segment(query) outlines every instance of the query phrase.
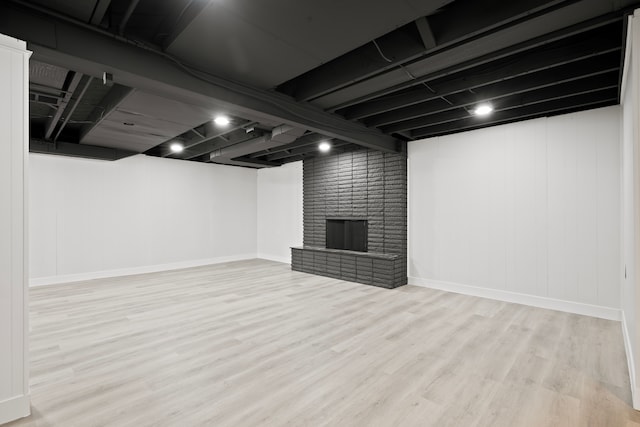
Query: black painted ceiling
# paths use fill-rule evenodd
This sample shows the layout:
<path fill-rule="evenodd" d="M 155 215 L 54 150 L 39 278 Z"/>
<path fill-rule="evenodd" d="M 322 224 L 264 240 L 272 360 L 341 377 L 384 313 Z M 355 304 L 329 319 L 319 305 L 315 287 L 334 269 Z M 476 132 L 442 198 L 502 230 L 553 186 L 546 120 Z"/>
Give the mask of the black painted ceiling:
<path fill-rule="evenodd" d="M 528 119 L 618 104 L 628 15 L 638 3 L 632 0 L 529 0 L 351 1 L 276 0 L 264 3 L 253 0 L 152 0 L 32 1 L 12 0 L 0 5 L 0 32 L 27 40 L 34 53 L 31 70 L 32 151 L 97 158 L 114 159 L 137 153 L 180 159 L 254 167 L 274 166 L 318 155 L 317 143 L 329 139 L 335 150 L 349 150 L 359 145 L 391 151 L 403 151 L 409 141 Z M 64 40 L 60 28 L 65 25 L 107 39 L 111 50 L 101 72 L 83 57 L 83 40 Z M 137 76 L 120 71 L 128 64 L 117 64 L 120 52 L 134 48 L 167 61 L 165 74 L 153 67 Z M 181 74 L 212 87 L 206 98 L 171 96 L 172 87 L 148 85 L 149 78 L 180 83 Z M 489 117 L 478 117 L 472 112 L 476 105 L 488 102 L 496 109 Z M 219 112 L 228 115 L 232 122 L 226 127 L 217 127 L 210 119 Z M 176 141 L 185 146 L 183 153 L 172 153 L 168 147 Z M 226 95 L 215 96 L 221 86 Z M 314 118 L 300 118 L 306 112 Z"/>

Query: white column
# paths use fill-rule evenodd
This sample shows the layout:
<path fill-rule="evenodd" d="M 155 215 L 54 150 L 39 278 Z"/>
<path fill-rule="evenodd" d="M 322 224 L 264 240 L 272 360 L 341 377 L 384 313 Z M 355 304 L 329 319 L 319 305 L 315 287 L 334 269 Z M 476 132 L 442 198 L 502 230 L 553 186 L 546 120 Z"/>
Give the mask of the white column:
<path fill-rule="evenodd" d="M 28 378 L 28 299 L 27 173 L 28 143 L 29 139 L 28 116 L 29 52 L 26 48 L 26 43 L 0 34 L 0 424 L 29 415 L 30 409 Z"/>
<path fill-rule="evenodd" d="M 640 117 L 640 79 L 638 75 L 640 68 L 640 8 L 629 18 L 621 99 L 622 108 L 621 139 L 621 247 L 621 298 L 623 335 L 629 370 L 634 409 L 640 410 L 640 326 L 639 322 L 640 318 Z"/>

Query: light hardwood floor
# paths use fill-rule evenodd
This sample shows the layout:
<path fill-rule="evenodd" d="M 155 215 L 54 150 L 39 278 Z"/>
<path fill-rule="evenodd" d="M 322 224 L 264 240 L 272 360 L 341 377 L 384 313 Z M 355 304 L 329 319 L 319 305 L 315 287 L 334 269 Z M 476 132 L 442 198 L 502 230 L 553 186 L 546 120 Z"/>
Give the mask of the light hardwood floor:
<path fill-rule="evenodd" d="M 35 288 L 31 290 L 31 358 L 32 416 L 9 426 L 495 426 L 640 426 L 640 416 L 632 408 L 620 323 L 410 286 L 389 290 L 294 272 L 284 264 L 255 260 L 167 272 Z"/>

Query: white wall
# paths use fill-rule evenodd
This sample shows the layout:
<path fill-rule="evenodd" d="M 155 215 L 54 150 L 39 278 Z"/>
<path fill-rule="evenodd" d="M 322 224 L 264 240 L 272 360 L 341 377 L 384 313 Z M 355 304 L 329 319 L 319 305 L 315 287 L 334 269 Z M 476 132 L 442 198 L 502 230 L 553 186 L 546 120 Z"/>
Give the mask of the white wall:
<path fill-rule="evenodd" d="M 409 274 L 411 282 L 441 288 L 611 318 L 619 317 L 620 300 L 619 193 L 620 162 L 619 139 L 620 107 L 613 107 L 528 121 L 409 143 Z"/>
<path fill-rule="evenodd" d="M 287 263 L 291 262 L 291 255 L 290 246 L 302 246 L 303 236 L 303 207 L 302 162 L 293 162 L 277 168 L 265 168 L 258 171 L 258 234 L 257 238 L 258 252 L 258 257 Z"/>
<path fill-rule="evenodd" d="M 638 104 L 640 97 L 640 89 L 637 72 L 640 67 L 640 31 L 637 10 L 635 15 L 629 19 L 627 44 L 621 101 L 622 109 L 621 132 L 621 269 L 621 304 L 623 320 L 623 332 L 632 388 L 634 407 L 640 410 L 640 390 L 636 389 L 640 383 L 637 378 L 640 355 L 638 349 L 639 335 L 637 320 L 640 294 L 637 290 L 639 285 L 638 278 L 638 262 L 640 239 L 640 209 L 637 194 L 640 184 L 640 133 L 638 115 L 640 111 Z"/>
<path fill-rule="evenodd" d="M 28 292 L 27 282 L 28 248 L 26 215 L 27 211 L 27 181 L 28 123 L 28 59 L 31 53 L 26 50 L 26 43 L 0 34 L 0 153 L 0 237 L 0 424 L 30 414 L 28 376 Z"/>
<path fill-rule="evenodd" d="M 256 256 L 256 171 L 244 168 L 171 160 L 140 155 L 113 162 L 80 159 L 47 155 L 31 154 L 30 224 L 31 228 L 31 271 L 32 285 L 190 266 L 235 259 L 252 258 Z"/>

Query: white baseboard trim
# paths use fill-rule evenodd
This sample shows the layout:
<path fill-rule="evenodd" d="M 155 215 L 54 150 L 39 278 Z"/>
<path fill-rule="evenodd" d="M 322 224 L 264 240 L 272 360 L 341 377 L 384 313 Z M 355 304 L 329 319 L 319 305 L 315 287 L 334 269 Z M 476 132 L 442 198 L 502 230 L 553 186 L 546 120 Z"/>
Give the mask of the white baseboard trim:
<path fill-rule="evenodd" d="M 450 282 L 413 277 L 408 277 L 408 284 L 462 294 L 509 302 L 543 308 L 617 321 L 621 321 L 621 309 L 593 305 L 538 296 L 517 293 L 501 290 L 485 288 Z"/>
<path fill-rule="evenodd" d="M 131 275 L 157 272 L 187 268 L 251 259 L 255 259 L 257 254 L 253 253 L 205 259 L 184 261 L 164 264 L 135 267 L 111 270 L 63 275 L 35 278 L 31 278 L 29 282 L 30 286 L 33 287 L 99 279 Z"/>
<path fill-rule="evenodd" d="M 624 311 L 622 311 L 622 320 L 621 322 L 623 338 L 628 366 L 628 371 L 629 373 L 633 408 L 640 411 L 640 391 L 637 387 L 636 382 L 635 367 L 632 348 L 629 333 L 627 326 L 626 317 Z"/>
<path fill-rule="evenodd" d="M 30 415 L 30 395 L 21 395 L 0 402 L 0 425 L 15 420 L 26 417 Z"/>
<path fill-rule="evenodd" d="M 258 254 L 257 258 L 262 259 L 289 264 L 290 266 L 291 261 L 290 256 L 288 257 L 283 257 L 266 254 Z"/>

